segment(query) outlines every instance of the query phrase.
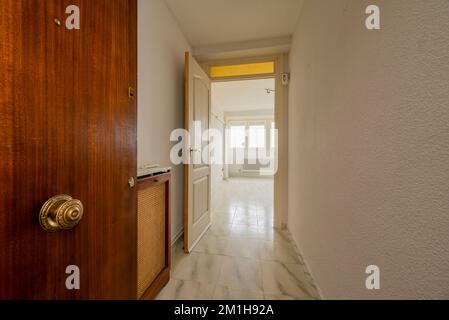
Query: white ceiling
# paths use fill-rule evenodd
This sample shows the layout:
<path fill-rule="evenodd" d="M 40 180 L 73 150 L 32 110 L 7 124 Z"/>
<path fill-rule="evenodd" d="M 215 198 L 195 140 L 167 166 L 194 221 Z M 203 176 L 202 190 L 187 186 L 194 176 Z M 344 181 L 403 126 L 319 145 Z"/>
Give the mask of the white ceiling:
<path fill-rule="evenodd" d="M 205 47 L 215 45 L 290 36 L 294 31 L 301 9 L 303 0 L 165 0 L 178 22 L 187 39 L 193 47 Z"/>
<path fill-rule="evenodd" d="M 231 81 L 229 82 L 218 82 L 212 83 L 212 103 L 214 110 L 218 109 L 224 112 L 230 112 L 272 110 L 274 113 L 275 97 L 275 93 L 267 94 L 266 89 L 275 89 L 275 79 L 262 79 L 260 80 Z"/>

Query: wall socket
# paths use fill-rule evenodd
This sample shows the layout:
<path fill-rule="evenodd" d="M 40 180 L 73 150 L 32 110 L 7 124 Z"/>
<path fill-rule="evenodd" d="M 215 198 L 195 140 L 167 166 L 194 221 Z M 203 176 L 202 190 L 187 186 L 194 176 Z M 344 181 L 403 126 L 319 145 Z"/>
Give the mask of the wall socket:
<path fill-rule="evenodd" d="M 289 85 L 290 75 L 289 73 L 283 73 L 281 76 L 282 80 L 282 84 L 283 86 L 287 86 Z"/>

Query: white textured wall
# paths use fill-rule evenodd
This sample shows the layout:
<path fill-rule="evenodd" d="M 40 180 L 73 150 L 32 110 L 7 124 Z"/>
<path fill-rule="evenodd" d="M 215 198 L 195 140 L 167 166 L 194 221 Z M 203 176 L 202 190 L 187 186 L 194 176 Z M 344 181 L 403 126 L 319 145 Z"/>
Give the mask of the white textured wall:
<path fill-rule="evenodd" d="M 266 89 L 275 89 L 275 78 L 269 78 L 267 79 L 258 79 L 248 80 L 230 81 L 218 82 L 212 83 L 212 99 L 213 107 L 219 107 L 224 112 L 236 112 L 249 111 L 270 110 L 274 110 L 275 100 L 275 93 L 267 94 Z"/>
<path fill-rule="evenodd" d="M 171 165 L 170 156 L 170 150 L 173 144 L 168 141 L 172 130 L 183 127 L 184 57 L 185 51 L 190 51 L 189 45 L 164 1 L 160 0 L 138 0 L 138 80 L 139 84 L 138 103 L 138 165 L 151 164 Z M 183 169 L 181 165 L 173 169 L 172 184 L 172 235 L 176 236 L 183 227 Z"/>
<path fill-rule="evenodd" d="M 383 1 L 345 0 L 306 0 L 294 38 L 290 61 L 292 80 L 290 88 L 289 123 L 289 227 L 300 247 L 325 298 L 449 298 L 449 0 L 393 0 Z M 364 27 L 365 9 L 368 4 L 377 4 L 381 7 L 382 31 L 369 31 Z M 376 263 L 381 269 L 381 291 L 365 290 L 365 267 Z"/>

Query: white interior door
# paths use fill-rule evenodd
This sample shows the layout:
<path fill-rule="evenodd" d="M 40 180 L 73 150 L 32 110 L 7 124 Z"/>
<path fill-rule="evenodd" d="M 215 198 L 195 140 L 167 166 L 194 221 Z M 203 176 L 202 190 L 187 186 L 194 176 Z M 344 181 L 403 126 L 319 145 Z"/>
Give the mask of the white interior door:
<path fill-rule="evenodd" d="M 190 133 L 189 149 L 190 153 L 188 157 L 190 161 L 185 166 L 185 214 L 184 251 L 190 253 L 210 226 L 211 224 L 210 206 L 211 202 L 211 171 L 209 149 L 207 148 L 209 141 L 209 137 L 207 133 L 210 125 L 211 115 L 211 81 L 207 75 L 200 66 L 193 58 L 190 53 L 186 53 L 185 88 L 185 127 Z"/>

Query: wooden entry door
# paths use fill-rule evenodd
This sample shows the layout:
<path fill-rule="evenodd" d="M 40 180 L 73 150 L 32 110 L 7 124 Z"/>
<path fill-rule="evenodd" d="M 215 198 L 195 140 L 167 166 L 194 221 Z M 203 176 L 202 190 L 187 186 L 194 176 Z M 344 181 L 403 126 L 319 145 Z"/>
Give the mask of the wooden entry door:
<path fill-rule="evenodd" d="M 190 53 L 186 53 L 185 88 L 185 128 L 190 132 L 189 151 L 189 163 L 185 165 L 185 216 L 184 223 L 185 227 L 184 238 L 184 250 L 189 253 L 199 241 L 211 224 L 210 206 L 211 202 L 211 168 L 209 159 L 208 136 L 207 132 L 210 126 L 211 104 L 211 81 L 207 75 L 191 55 Z"/>
<path fill-rule="evenodd" d="M 128 95 L 129 87 L 136 87 L 136 0 L 2 0 L 0 7 L 0 299 L 136 299 L 136 190 L 127 181 L 136 174 L 136 99 Z M 62 193 L 80 201 L 84 208 L 83 218 L 73 229 L 55 232 L 44 231 L 39 222 L 40 207 L 49 199 Z M 80 30 L 66 28 L 67 8 L 75 4 L 80 10 Z M 73 277 L 66 286 L 67 278 L 77 274 L 73 266 L 79 269 L 80 290 L 69 285 L 76 283 Z"/>

